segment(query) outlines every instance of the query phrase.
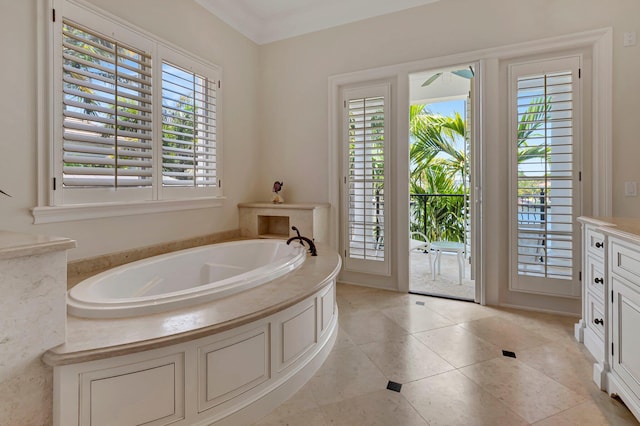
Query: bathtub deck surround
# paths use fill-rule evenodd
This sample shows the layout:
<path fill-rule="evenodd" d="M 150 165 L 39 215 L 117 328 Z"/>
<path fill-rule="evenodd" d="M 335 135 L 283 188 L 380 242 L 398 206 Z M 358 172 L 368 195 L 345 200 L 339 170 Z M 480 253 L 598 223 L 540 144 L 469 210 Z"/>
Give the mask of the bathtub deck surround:
<path fill-rule="evenodd" d="M 287 239 L 297 235 L 291 230 L 291 226 L 296 226 L 302 235 L 313 239 L 318 242 L 328 242 L 329 203 L 294 203 L 276 204 L 269 202 L 238 203 L 239 212 L 240 232 L 242 237 L 257 238 L 270 238 Z"/>
<path fill-rule="evenodd" d="M 100 421 L 116 411 L 123 416 L 122 424 L 175 420 L 177 425 L 211 422 L 223 424 L 247 424 L 258 419 L 297 391 L 318 369 L 330 351 L 337 334 L 337 309 L 335 303 L 335 279 L 341 264 L 339 254 L 322 244 L 317 257 L 309 256 L 298 269 L 258 287 L 214 301 L 161 313 L 128 318 L 108 319 L 67 318 L 67 338 L 65 343 L 48 351 L 42 359 L 54 368 L 54 425 L 87 424 Z M 133 391 L 136 396 L 154 394 L 158 399 L 140 398 L 141 404 L 126 411 L 121 407 Z"/>
<path fill-rule="evenodd" d="M 51 405 L 52 371 L 40 359 L 47 349 L 65 342 L 65 308 L 67 250 L 75 247 L 75 241 L 65 238 L 0 231 L 0 334 L 0 388 L 3 396 L 0 400 L 0 423 L 10 425 L 51 424 Z"/>

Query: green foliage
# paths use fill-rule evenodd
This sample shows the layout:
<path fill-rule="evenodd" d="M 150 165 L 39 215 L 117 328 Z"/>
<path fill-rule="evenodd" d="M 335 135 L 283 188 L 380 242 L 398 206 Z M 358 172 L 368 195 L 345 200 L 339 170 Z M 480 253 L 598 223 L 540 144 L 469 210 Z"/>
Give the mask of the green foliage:
<path fill-rule="evenodd" d="M 424 232 L 430 240 L 464 241 L 464 195 L 468 195 L 464 183 L 467 171 L 466 157 L 464 149 L 457 148 L 456 141 L 465 139 L 466 126 L 462 117 L 457 113 L 452 117 L 445 117 L 430 113 L 424 105 L 411 105 L 410 110 L 410 193 L 417 196 L 412 196 L 411 219 L 410 230 Z M 530 104 L 519 119 L 517 134 L 517 163 L 546 157 L 550 151 L 548 147 L 535 142 L 551 108 L 551 104 L 542 97 L 531 99 Z M 523 195 L 539 196 L 540 191 L 534 182 L 530 182 L 531 192 Z M 420 194 L 449 194 L 453 196 L 439 196 L 421 197 Z"/>
<path fill-rule="evenodd" d="M 465 190 L 464 186 L 466 157 L 464 151 L 456 146 L 457 140 L 465 138 L 465 122 L 459 114 L 449 117 L 432 114 L 425 109 L 425 105 L 412 105 L 410 109 L 410 135 L 411 139 L 410 156 L 411 163 L 410 186 L 410 194 L 445 194 L 453 196 L 434 196 L 426 197 L 417 195 L 412 197 L 411 218 L 411 231 L 424 232 L 430 240 L 464 241 L 464 200 Z"/>

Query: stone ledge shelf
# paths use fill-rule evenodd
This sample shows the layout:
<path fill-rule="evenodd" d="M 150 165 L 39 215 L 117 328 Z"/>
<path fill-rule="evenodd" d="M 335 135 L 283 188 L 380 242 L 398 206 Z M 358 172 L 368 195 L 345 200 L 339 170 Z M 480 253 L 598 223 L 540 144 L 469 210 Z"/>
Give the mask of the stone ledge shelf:
<path fill-rule="evenodd" d="M 89 319 L 67 316 L 67 338 L 65 343 L 47 351 L 42 360 L 54 368 L 54 425 L 100 424 L 104 421 L 114 421 L 118 424 L 245 424 L 255 421 L 296 392 L 318 369 L 330 351 L 337 334 L 336 277 L 341 265 L 339 254 L 322 243 L 318 248 L 319 257 L 308 257 L 300 268 L 282 277 L 250 290 L 204 304 L 151 315 L 116 319 Z"/>
<path fill-rule="evenodd" d="M 313 239 L 317 242 L 326 242 L 328 238 L 329 203 L 284 203 L 280 204 L 267 202 L 238 203 L 239 213 L 240 233 L 242 237 L 257 238 L 276 238 L 285 239 L 297 235 L 290 229 L 295 225 L 303 236 Z"/>
<path fill-rule="evenodd" d="M 75 247 L 76 243 L 72 239 L 0 231 L 0 313 L 0 354 L 3 397 L 0 401 L 0 411 L 3 424 L 51 424 L 52 372 L 41 360 L 42 355 L 47 349 L 65 342 L 67 250 Z"/>
<path fill-rule="evenodd" d="M 70 249 L 76 247 L 76 242 L 70 239 L 61 237 L 54 237 L 42 235 L 25 234 L 21 233 L 5 231 L 0 231 L 0 259 L 8 259 L 43 254 Z"/>

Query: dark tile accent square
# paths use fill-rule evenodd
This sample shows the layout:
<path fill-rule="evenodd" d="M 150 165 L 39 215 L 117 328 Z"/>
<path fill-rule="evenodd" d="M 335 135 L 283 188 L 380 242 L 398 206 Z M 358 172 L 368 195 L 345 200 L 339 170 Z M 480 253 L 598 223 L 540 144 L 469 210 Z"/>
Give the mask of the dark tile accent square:
<path fill-rule="evenodd" d="M 416 305 L 424 306 L 425 304 L 425 302 L 421 301 L 416 301 Z"/>
<path fill-rule="evenodd" d="M 504 356 L 509 357 L 516 358 L 516 356 L 515 352 L 504 350 L 502 350 L 503 357 Z"/>
<path fill-rule="evenodd" d="M 396 382 L 390 381 L 389 380 L 387 387 L 388 390 L 391 390 L 396 392 L 400 392 L 401 390 L 402 384 Z"/>

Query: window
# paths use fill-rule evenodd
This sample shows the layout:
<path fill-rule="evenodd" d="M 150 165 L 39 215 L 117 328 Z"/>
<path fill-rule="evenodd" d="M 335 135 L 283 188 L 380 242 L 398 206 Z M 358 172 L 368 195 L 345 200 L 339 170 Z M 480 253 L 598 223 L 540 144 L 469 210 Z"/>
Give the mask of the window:
<path fill-rule="evenodd" d="M 135 187 L 152 187 L 152 115 L 151 56 L 94 33 L 67 21 L 62 22 L 62 78 L 63 82 L 62 99 L 62 146 L 63 154 L 62 183 L 64 188 Z"/>
<path fill-rule="evenodd" d="M 213 187 L 217 186 L 216 173 L 216 123 L 215 119 L 216 97 L 216 82 L 210 80 L 206 77 L 189 71 L 165 61 L 162 65 L 162 150 L 163 186 L 182 186 Z"/>
<path fill-rule="evenodd" d="M 579 266 L 578 246 L 575 219 L 579 214 L 579 149 L 580 145 L 579 118 L 580 105 L 579 94 L 579 56 L 516 65 L 511 67 L 512 83 L 512 168 L 514 172 L 512 184 L 512 233 L 513 271 L 512 288 L 517 290 L 568 296 L 575 295 Z"/>
<path fill-rule="evenodd" d="M 388 228 L 387 224 L 388 210 L 385 204 L 385 191 L 388 191 L 387 179 L 388 161 L 387 148 L 389 141 L 389 84 L 383 84 L 370 87 L 344 90 L 343 95 L 343 145 L 344 159 L 343 222 L 345 229 L 343 233 L 345 260 L 345 270 L 389 275 L 389 267 L 388 244 L 385 246 L 385 233 Z"/>
<path fill-rule="evenodd" d="M 52 194 L 50 205 L 55 206 L 79 206 L 122 203 L 212 198 L 221 197 L 220 136 L 218 123 L 219 105 L 219 69 L 129 25 L 117 21 L 77 2 L 55 1 L 58 17 L 54 23 L 52 84 L 53 94 Z"/>

